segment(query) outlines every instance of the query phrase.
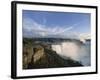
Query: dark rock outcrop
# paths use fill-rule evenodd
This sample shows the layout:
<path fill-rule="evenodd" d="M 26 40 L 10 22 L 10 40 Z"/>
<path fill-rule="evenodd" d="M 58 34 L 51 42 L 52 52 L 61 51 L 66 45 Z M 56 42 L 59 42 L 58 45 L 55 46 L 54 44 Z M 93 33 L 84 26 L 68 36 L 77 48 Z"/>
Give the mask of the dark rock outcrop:
<path fill-rule="evenodd" d="M 64 59 L 59 56 L 55 51 L 47 50 L 49 49 L 44 49 L 44 54 L 43 52 L 42 56 L 40 52 L 41 57 L 36 61 L 34 61 L 34 54 L 31 61 L 28 65 L 28 69 L 42 68 L 51 68 L 64 67 L 73 67 L 82 66 L 82 64 L 80 64 L 80 63 L 69 58 L 68 59 Z"/>
<path fill-rule="evenodd" d="M 65 59 L 60 56 L 54 51 L 51 49 L 51 45 L 50 44 L 39 41 L 38 40 L 36 41 L 32 39 L 23 39 L 23 69 L 34 69 L 39 68 L 37 69 L 42 68 L 51 68 L 66 67 L 76 67 L 83 66 L 82 64 L 77 61 L 75 61 L 69 58 Z M 50 40 L 52 40 L 51 38 Z"/>

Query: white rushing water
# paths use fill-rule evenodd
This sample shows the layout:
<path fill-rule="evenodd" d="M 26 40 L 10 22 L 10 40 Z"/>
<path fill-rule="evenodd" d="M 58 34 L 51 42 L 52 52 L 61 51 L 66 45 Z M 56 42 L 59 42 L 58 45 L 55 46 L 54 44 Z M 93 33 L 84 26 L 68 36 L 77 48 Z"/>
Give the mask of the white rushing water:
<path fill-rule="evenodd" d="M 84 65 L 86 66 L 90 66 L 90 43 L 80 44 L 80 45 L 75 42 L 63 42 L 60 44 L 53 44 L 52 47 L 53 50 L 56 51 L 57 54 L 64 58 L 70 57 L 72 59 L 80 62 Z"/>

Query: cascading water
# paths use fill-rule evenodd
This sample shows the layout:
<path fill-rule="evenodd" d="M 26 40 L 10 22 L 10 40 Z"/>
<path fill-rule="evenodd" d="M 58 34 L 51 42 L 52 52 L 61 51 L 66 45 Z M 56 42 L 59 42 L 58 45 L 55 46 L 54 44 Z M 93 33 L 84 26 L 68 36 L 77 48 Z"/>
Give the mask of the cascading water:
<path fill-rule="evenodd" d="M 52 44 L 52 48 L 55 52 L 56 50 L 56 53 L 65 59 L 68 57 L 69 57 L 74 60 L 81 62 L 82 64 L 86 66 L 90 66 L 90 44 L 85 43 L 85 44 L 80 43 L 80 45 L 75 42 L 73 42 L 67 41 L 69 42 L 65 41 L 67 42 L 62 42 L 59 44 Z"/>

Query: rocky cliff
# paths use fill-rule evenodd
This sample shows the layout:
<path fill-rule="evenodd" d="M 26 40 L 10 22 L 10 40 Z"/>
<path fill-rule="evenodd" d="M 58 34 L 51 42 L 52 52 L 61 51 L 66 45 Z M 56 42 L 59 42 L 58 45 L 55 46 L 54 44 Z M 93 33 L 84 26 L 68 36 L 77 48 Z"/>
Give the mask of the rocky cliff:
<path fill-rule="evenodd" d="M 65 58 L 60 57 L 56 52 L 51 49 L 49 44 L 46 43 L 45 45 L 42 41 L 42 44 L 38 43 L 35 42 L 37 41 L 29 40 L 24 39 L 26 40 L 23 42 L 23 69 L 29 69 L 44 68 L 51 68 L 66 67 L 71 67 L 84 66 L 82 64 L 69 58 L 63 59 Z"/>
<path fill-rule="evenodd" d="M 56 52 L 48 49 L 41 50 L 44 52 L 41 52 L 40 50 L 40 54 L 38 50 L 37 54 L 36 52 L 34 56 L 33 54 L 31 61 L 28 65 L 28 69 L 41 68 L 51 68 L 64 67 L 73 67 L 82 66 L 82 64 L 80 64 L 80 63 L 69 58 L 68 59 L 64 59 L 59 56 Z"/>

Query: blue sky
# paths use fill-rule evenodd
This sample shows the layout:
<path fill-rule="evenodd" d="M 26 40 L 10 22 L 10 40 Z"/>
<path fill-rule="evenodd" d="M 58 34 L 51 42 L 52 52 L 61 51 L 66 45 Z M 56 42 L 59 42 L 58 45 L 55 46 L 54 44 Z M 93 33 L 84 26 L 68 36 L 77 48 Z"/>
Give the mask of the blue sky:
<path fill-rule="evenodd" d="M 63 12 L 54 12 L 40 11 L 24 10 L 23 11 L 22 15 L 23 23 L 23 35 L 26 37 L 50 37 L 48 36 L 53 37 L 76 37 L 80 35 L 81 34 L 90 34 L 91 24 L 90 26 L 91 15 L 88 13 L 79 13 Z"/>

